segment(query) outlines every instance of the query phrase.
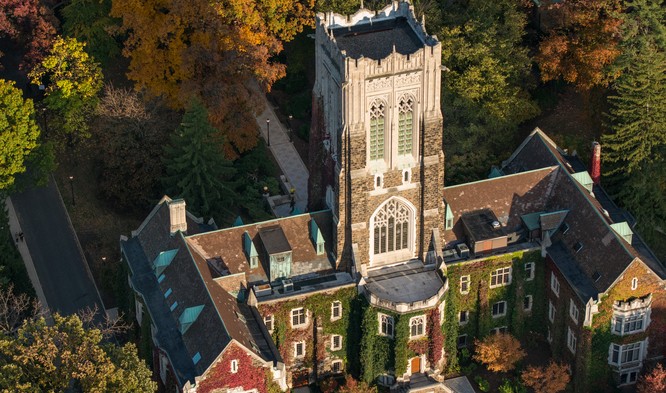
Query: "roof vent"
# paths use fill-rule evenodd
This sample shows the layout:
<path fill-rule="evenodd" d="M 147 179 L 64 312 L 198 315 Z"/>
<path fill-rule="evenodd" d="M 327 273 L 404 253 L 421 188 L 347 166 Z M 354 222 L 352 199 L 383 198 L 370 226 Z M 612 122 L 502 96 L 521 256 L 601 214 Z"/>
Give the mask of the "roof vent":
<path fill-rule="evenodd" d="M 500 227 L 500 222 L 498 221 L 492 221 L 491 225 L 493 229 L 499 229 Z"/>
<path fill-rule="evenodd" d="M 593 278 L 594 282 L 596 282 L 601 278 L 601 274 L 597 271 L 595 271 L 592 276 L 592 280 Z"/>
<path fill-rule="evenodd" d="M 294 288 L 293 283 L 291 280 L 286 279 L 284 280 L 283 281 L 283 286 L 284 292 L 293 292 Z"/>
<path fill-rule="evenodd" d="M 576 242 L 573 246 L 573 248 L 576 253 L 580 251 L 583 247 L 583 244 L 580 242 Z"/>

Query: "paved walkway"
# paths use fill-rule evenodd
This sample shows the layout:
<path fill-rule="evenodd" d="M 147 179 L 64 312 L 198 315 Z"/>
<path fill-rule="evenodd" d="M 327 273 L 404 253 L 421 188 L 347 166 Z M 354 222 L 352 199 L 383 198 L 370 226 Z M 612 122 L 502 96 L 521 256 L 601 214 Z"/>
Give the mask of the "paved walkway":
<path fill-rule="evenodd" d="M 87 263 L 55 182 L 51 176 L 47 187 L 34 188 L 12 195 L 9 205 L 10 223 L 21 229 L 11 229 L 14 233 L 22 231 L 24 235 L 24 240 L 19 247 L 30 276 L 39 298 L 52 312 L 56 311 L 64 315 L 71 315 L 83 309 L 96 307 L 101 311 L 97 315 L 101 321 L 104 313 L 104 306 Z"/>
<path fill-rule="evenodd" d="M 46 318 L 50 316 L 48 303 L 46 298 L 38 276 L 36 270 L 35 266 L 29 251 L 28 242 L 24 235 L 24 240 L 16 243 L 19 252 L 25 265 L 32 285 L 36 293 L 42 309 L 42 311 Z M 14 239 L 16 238 L 16 234 L 22 232 L 11 198 L 8 197 L 5 201 L 9 220 L 9 227 Z"/>
<path fill-rule="evenodd" d="M 262 137 L 268 142 L 267 127 L 266 119 L 270 119 L 270 149 L 284 175 L 296 190 L 296 208 L 303 212 L 307 210 L 308 192 L 308 183 L 309 173 L 307 168 L 294 146 L 290 141 L 286 131 L 286 127 L 279 121 L 269 101 L 263 96 L 265 103 L 265 109 L 256 119 L 260 129 Z"/>

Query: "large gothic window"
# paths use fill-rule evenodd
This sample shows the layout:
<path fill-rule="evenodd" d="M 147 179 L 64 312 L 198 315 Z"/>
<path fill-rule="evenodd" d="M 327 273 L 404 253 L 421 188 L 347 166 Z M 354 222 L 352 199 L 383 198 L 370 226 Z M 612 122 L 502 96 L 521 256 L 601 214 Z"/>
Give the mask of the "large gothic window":
<path fill-rule="evenodd" d="M 399 104 L 398 133 L 398 155 L 405 155 L 412 154 L 413 134 L 413 112 L 414 99 L 410 96 L 405 96 L 400 99 Z"/>
<path fill-rule="evenodd" d="M 406 249 L 409 247 L 410 213 L 409 208 L 404 204 L 394 199 L 387 202 L 381 209 L 376 212 L 374 219 L 374 255 L 390 252 Z"/>
<path fill-rule="evenodd" d="M 369 156 L 370 160 L 382 160 L 385 156 L 385 120 L 386 104 L 380 100 L 375 100 L 370 107 L 370 124 L 369 147 Z"/>

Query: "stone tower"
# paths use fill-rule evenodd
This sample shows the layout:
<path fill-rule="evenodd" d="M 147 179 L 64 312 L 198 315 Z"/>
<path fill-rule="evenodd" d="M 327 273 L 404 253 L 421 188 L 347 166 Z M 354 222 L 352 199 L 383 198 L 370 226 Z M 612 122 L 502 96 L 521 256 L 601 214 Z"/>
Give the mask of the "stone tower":
<path fill-rule="evenodd" d="M 336 258 L 340 269 L 356 269 L 364 278 L 369 270 L 408 261 L 429 263 L 428 252 L 443 229 L 443 199 L 444 156 L 442 149 L 442 115 L 440 107 L 441 63 L 441 45 L 435 37 L 426 35 L 423 23 L 418 23 L 409 3 L 395 1 L 379 12 L 362 9 L 349 17 L 331 13 L 317 15 L 316 38 L 316 80 L 313 93 L 313 122 L 310 141 L 310 186 L 311 210 L 328 205 L 333 211 L 337 237 Z"/>

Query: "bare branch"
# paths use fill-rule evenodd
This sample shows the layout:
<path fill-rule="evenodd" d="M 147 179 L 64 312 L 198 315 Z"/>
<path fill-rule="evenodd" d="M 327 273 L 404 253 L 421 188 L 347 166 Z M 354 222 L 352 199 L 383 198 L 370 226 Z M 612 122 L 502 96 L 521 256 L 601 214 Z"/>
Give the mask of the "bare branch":
<path fill-rule="evenodd" d="M 12 283 L 5 289 L 0 289 L 0 331 L 6 335 L 10 335 L 15 333 L 25 320 L 29 319 L 33 320 L 39 318 L 42 314 L 42 309 L 38 300 L 32 298 L 26 294 L 16 294 Z"/>

